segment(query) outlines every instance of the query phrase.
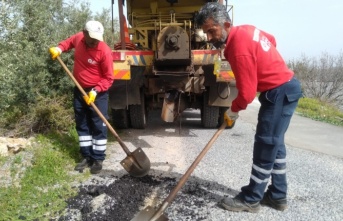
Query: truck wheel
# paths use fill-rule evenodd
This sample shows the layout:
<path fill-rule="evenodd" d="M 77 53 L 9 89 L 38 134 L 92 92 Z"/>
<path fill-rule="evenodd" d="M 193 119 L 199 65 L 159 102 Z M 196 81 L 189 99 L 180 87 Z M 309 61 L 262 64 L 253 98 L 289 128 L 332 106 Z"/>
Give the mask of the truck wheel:
<path fill-rule="evenodd" d="M 208 103 L 208 96 L 209 98 L 208 92 L 204 92 L 203 101 L 203 105 L 201 111 L 201 122 L 203 127 L 206 128 L 216 128 L 218 124 L 219 112 L 219 107 L 215 106 L 209 106 Z"/>
<path fill-rule="evenodd" d="M 139 105 L 131 105 L 130 104 L 129 109 L 131 124 L 132 128 L 137 129 L 145 129 L 146 127 L 146 119 L 145 100 L 144 95 L 145 94 L 141 93 L 141 104 Z"/>
<path fill-rule="evenodd" d="M 113 126 L 117 129 L 125 129 L 129 128 L 130 125 L 129 124 L 128 111 L 125 109 L 112 109 L 112 122 Z"/>

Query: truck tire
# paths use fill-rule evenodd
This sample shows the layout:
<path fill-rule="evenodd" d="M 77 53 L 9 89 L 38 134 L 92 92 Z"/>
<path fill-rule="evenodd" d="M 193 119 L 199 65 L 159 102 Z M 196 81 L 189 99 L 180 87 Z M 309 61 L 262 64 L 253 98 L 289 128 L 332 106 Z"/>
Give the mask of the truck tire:
<path fill-rule="evenodd" d="M 146 117 L 145 100 L 144 95 L 145 94 L 141 93 L 141 104 L 139 105 L 129 105 L 129 111 L 131 123 L 132 128 L 137 129 L 145 129 L 146 127 Z"/>
<path fill-rule="evenodd" d="M 203 127 L 206 128 L 216 128 L 218 124 L 219 114 L 219 107 L 217 106 L 209 106 L 208 103 L 208 99 L 209 95 L 207 90 L 206 92 L 204 92 L 202 109 L 201 110 L 201 122 Z"/>
<path fill-rule="evenodd" d="M 130 126 L 129 122 L 128 111 L 125 109 L 112 109 L 112 122 L 113 126 L 117 129 L 128 129 Z"/>

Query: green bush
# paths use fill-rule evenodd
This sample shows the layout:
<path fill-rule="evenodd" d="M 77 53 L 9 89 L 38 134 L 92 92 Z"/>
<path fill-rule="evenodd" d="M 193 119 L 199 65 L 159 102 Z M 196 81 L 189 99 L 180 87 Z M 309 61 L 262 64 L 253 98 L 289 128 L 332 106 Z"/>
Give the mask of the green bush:
<path fill-rule="evenodd" d="M 0 27 L 0 117 L 0 128 L 5 127 L 8 129 L 16 129 L 16 133 L 23 134 L 42 131 L 46 128 L 51 129 L 57 129 L 66 128 L 66 123 L 70 118 L 70 114 L 64 113 L 64 108 L 69 106 L 61 103 L 60 100 L 65 100 L 64 95 L 71 96 L 73 85 L 58 62 L 51 59 L 48 51 L 49 47 L 54 46 L 60 41 L 83 28 L 85 21 L 91 18 L 91 12 L 85 3 L 77 4 L 73 5 L 65 4 L 63 0 L 57 1 L 53 0 L 39 1 L 26 0 L 24 1 L 12 0 L 14 1 L 3 1 L 1 6 Z M 73 64 L 70 53 L 63 53 L 63 59 L 70 68 Z"/>
<path fill-rule="evenodd" d="M 42 97 L 37 100 L 37 103 L 28 105 L 28 107 L 25 113 L 22 113 L 18 107 L 15 111 L 8 113 L 6 119 L 4 123 L 8 129 L 13 129 L 12 133 L 17 136 L 26 136 L 37 133 L 46 134 L 52 132 L 65 132 L 69 128 L 74 126 L 74 122 L 73 109 L 71 103 L 71 97 L 65 96 L 61 96 L 57 97 L 49 98 Z"/>
<path fill-rule="evenodd" d="M 100 20 L 106 29 L 105 36 L 109 41 L 109 45 L 113 45 L 112 39 L 118 39 L 118 24 L 114 26 L 116 33 L 111 38 L 111 22 L 108 10 L 93 16 L 87 0 L 77 0 L 71 4 L 65 0 L 52 0 L 38 1 L 26 0 L 22 1 L 16 0 L 2 1 L 1 5 L 0 28 L 0 123 L 0 130 L 15 129 L 17 134 L 25 134 L 35 132 L 42 132 L 46 129 L 63 130 L 69 126 L 70 115 L 61 109 L 69 109 L 69 105 L 64 104 L 59 100 L 66 100 L 65 96 L 71 97 L 74 85 L 57 60 L 52 60 L 48 51 L 50 47 L 55 46 L 62 40 L 77 32 L 82 30 L 86 21 L 92 19 Z M 72 51 L 62 53 L 61 58 L 71 71 L 73 66 Z"/>

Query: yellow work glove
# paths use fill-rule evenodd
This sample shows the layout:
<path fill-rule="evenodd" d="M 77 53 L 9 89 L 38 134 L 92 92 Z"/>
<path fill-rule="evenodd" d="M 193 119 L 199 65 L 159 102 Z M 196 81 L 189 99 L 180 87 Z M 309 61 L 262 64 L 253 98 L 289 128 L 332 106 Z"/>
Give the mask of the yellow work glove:
<path fill-rule="evenodd" d="M 87 104 L 88 105 L 92 105 L 90 104 L 94 102 L 97 95 L 97 91 L 93 88 L 88 94 L 88 96 L 84 95 L 86 96 L 83 97 L 85 101 Z"/>
<path fill-rule="evenodd" d="M 226 122 L 228 127 L 231 128 L 234 126 L 235 122 L 238 118 L 239 117 L 238 112 L 232 112 L 230 108 L 229 110 L 227 110 L 224 114 L 224 119 Z"/>
<path fill-rule="evenodd" d="M 61 56 L 59 55 L 63 52 L 62 51 L 59 47 L 51 47 L 49 50 L 50 53 L 53 60 L 54 60 L 59 56 Z"/>

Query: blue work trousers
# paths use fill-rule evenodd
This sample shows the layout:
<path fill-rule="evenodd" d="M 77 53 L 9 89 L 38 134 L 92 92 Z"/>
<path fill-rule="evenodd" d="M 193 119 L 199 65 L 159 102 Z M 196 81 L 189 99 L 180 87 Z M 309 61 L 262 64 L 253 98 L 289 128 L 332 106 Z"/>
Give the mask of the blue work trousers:
<path fill-rule="evenodd" d="M 302 97 L 301 84 L 296 78 L 292 78 L 290 81 L 273 89 L 264 92 L 259 95 L 259 99 L 261 106 L 258 115 L 258 121 L 256 130 L 253 154 L 253 162 L 249 184 L 241 189 L 245 201 L 250 202 L 256 202 L 262 199 L 266 188 L 271 177 L 271 183 L 268 189 L 268 191 L 273 199 L 281 199 L 286 198 L 287 192 L 286 169 L 286 149 L 284 140 L 286 132 L 290 123 L 291 118 L 298 103 L 298 99 Z"/>
<path fill-rule="evenodd" d="M 103 161 L 105 158 L 106 154 L 105 154 L 107 142 L 107 126 L 96 112 L 92 106 L 87 105 L 85 101 L 81 92 L 75 86 L 74 93 L 74 109 L 76 125 L 76 129 L 79 137 L 80 152 L 83 157 L 89 157 L 94 160 L 98 160 Z M 94 103 L 99 110 L 106 119 L 108 119 L 108 92 L 101 92 L 97 94 Z M 92 89 L 84 89 L 87 94 Z"/>

